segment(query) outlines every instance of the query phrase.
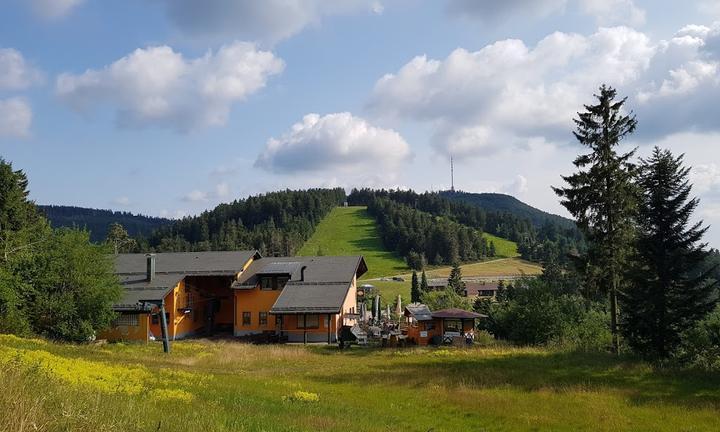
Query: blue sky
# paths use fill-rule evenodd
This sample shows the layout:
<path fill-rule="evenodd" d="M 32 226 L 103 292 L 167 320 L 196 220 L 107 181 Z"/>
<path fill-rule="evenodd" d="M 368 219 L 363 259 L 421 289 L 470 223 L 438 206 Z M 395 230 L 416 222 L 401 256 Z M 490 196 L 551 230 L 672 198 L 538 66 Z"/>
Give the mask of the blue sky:
<path fill-rule="evenodd" d="M 456 186 L 462 190 L 504 192 L 543 209 L 565 215 L 550 187 L 573 170 L 571 160 L 580 150 L 570 135 L 572 116 L 603 82 L 616 86 L 638 116 L 640 130 L 624 145 L 646 155 L 655 144 L 686 154 L 702 204 L 697 216 L 720 227 L 720 32 L 720 0 L 676 1 L 609 0 L 512 0 L 501 2 L 478 0 L 277 0 L 257 1 L 127 0 L 119 3 L 94 0 L 2 0 L 0 18 L 0 155 L 29 174 L 32 198 L 39 203 L 87 206 L 175 217 L 197 213 L 222 202 L 272 190 L 316 186 L 408 187 L 419 191 L 449 187 L 448 155 L 456 159 Z M 714 246 L 720 246 L 719 227 L 708 236 Z"/>

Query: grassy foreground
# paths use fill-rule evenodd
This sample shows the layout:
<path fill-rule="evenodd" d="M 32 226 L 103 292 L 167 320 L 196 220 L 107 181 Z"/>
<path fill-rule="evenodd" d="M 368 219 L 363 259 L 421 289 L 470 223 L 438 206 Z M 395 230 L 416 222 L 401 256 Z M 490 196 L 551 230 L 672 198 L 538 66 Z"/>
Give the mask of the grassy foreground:
<path fill-rule="evenodd" d="M 603 354 L 580 354 L 513 348 L 433 349 L 380 350 L 355 348 L 342 352 L 330 347 L 256 346 L 232 342 L 176 342 L 170 355 L 161 354 L 159 344 L 87 346 L 64 345 L 0 335 L 0 383 L 0 431 L 59 430 L 86 431 L 318 431 L 462 431 L 466 430 L 519 431 L 529 430 L 550 431 L 690 431 L 717 430 L 720 413 L 720 376 L 685 372 L 658 372 L 646 364 Z"/>
<path fill-rule="evenodd" d="M 368 272 L 363 279 L 394 275 L 410 271 L 405 262 L 401 257 L 384 248 L 376 223 L 373 217 L 367 213 L 366 207 L 354 206 L 356 207 L 337 207 L 318 225 L 314 234 L 303 246 L 297 254 L 301 256 L 322 255 L 363 255 L 369 268 Z"/>

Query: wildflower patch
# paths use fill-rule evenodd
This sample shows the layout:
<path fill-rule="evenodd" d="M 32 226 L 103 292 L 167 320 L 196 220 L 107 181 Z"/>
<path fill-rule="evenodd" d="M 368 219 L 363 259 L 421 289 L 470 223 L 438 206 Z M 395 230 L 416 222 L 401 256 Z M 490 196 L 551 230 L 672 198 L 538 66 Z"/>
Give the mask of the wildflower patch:
<path fill-rule="evenodd" d="M 316 403 L 320 401 L 319 395 L 316 393 L 301 391 L 295 391 L 290 395 L 284 396 L 283 399 L 284 401 L 294 403 Z"/>

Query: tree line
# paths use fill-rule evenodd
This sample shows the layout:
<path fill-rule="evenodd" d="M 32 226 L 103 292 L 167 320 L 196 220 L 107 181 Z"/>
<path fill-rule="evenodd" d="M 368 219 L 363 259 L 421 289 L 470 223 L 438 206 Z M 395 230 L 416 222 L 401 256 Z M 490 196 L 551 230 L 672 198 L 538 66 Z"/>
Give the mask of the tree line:
<path fill-rule="evenodd" d="M 265 256 L 293 255 L 314 232 L 316 226 L 332 209 L 345 201 L 346 195 L 342 188 L 328 189 L 288 190 L 258 195 L 218 206 L 195 217 L 188 217 L 157 229 L 147 238 L 136 238 L 138 250 L 165 252 L 258 249 Z"/>
<path fill-rule="evenodd" d="M 14 170 L 11 164 L 0 158 L 0 333 L 11 333 L 21 335 L 40 335 L 53 339 L 80 341 L 92 340 L 99 329 L 106 328 L 116 316 L 110 306 L 119 299 L 121 291 L 119 282 L 113 271 L 112 253 L 108 245 L 91 243 L 88 230 L 73 228 L 52 228 L 47 220 L 34 203 L 28 199 L 28 179 L 22 170 Z"/>

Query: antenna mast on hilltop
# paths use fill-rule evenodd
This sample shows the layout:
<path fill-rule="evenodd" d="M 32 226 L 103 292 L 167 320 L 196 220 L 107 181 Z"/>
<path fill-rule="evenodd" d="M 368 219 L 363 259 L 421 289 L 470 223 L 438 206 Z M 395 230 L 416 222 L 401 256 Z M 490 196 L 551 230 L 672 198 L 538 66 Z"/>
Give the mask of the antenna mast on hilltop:
<path fill-rule="evenodd" d="M 451 177 L 451 192 L 455 192 L 454 185 L 454 168 L 453 159 L 452 155 L 450 159 Z"/>

